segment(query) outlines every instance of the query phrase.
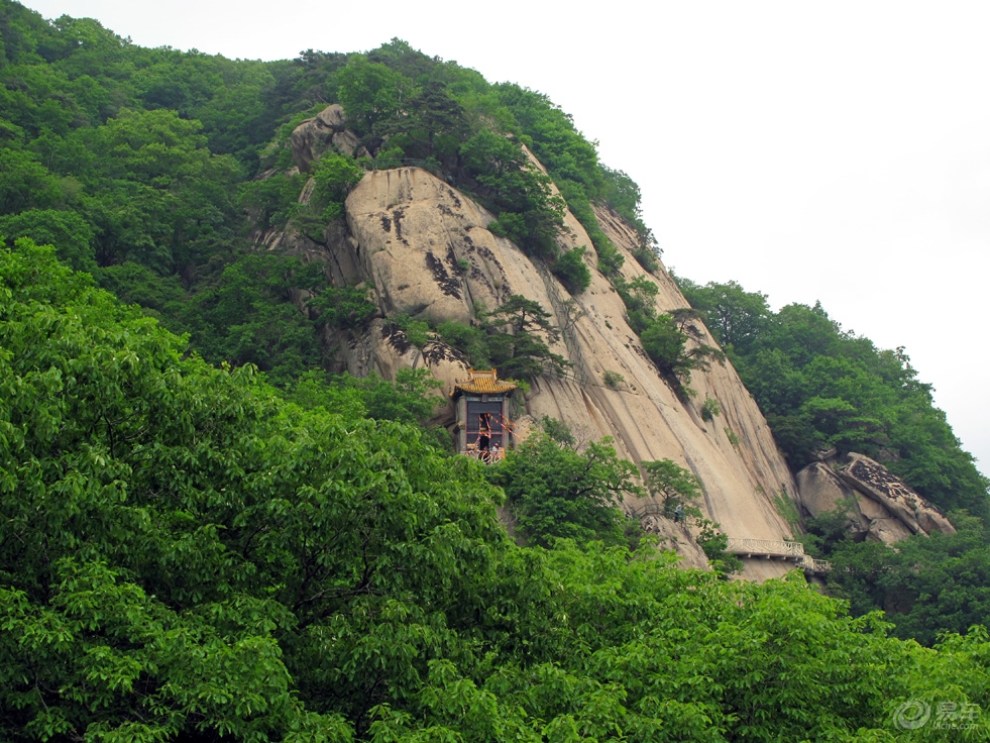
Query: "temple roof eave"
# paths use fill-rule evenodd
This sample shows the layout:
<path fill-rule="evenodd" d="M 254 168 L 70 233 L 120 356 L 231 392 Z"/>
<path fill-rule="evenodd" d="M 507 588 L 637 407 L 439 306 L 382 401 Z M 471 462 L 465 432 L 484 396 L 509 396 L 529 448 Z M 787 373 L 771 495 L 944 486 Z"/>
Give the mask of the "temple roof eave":
<path fill-rule="evenodd" d="M 516 390 L 518 385 L 512 382 L 498 379 L 496 370 L 485 371 L 469 370 L 469 379 L 464 382 L 455 383 L 451 397 L 456 397 L 459 393 L 476 394 L 504 394 Z"/>

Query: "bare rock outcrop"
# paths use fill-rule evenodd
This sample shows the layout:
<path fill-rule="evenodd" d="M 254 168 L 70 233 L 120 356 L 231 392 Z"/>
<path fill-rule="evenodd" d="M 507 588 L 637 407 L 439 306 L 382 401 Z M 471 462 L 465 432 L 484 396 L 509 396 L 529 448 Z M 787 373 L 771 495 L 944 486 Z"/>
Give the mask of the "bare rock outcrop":
<path fill-rule="evenodd" d="M 385 314 L 406 314 L 437 322 L 448 320 L 471 322 L 477 305 L 492 309 L 513 294 L 530 292 L 539 282 L 520 275 L 517 269 L 529 261 L 510 241 L 494 236 L 487 228 L 493 216 L 430 173 L 417 167 L 370 172 L 346 199 L 347 222 L 356 245 L 356 259 L 365 280 L 374 285 Z"/>
<path fill-rule="evenodd" d="M 696 536 L 686 524 L 678 523 L 654 514 L 645 516 L 642 520 L 641 525 L 644 531 L 657 537 L 658 543 L 662 548 L 675 551 L 680 555 L 682 564 L 686 567 L 703 569 L 708 567 L 708 558 L 696 541 Z"/>
<path fill-rule="evenodd" d="M 612 436 L 620 454 L 636 462 L 668 458 L 695 473 L 704 487 L 703 511 L 732 536 L 767 539 L 789 539 L 792 529 L 776 510 L 775 497 L 793 498 L 794 482 L 774 443 L 765 421 L 729 364 L 714 364 L 709 371 L 696 371 L 690 381 L 698 399 L 718 398 L 722 412 L 720 419 L 704 422 L 694 402 L 684 402 L 659 374 L 625 320 L 625 305 L 606 277 L 594 270 L 590 288 L 573 297 L 555 278 L 511 243 L 487 230 L 492 214 L 421 168 L 406 168 L 368 173 L 346 200 L 347 219 L 353 241 L 338 246 L 351 251 L 364 279 L 375 288 L 383 314 L 404 313 L 436 322 L 446 320 L 473 321 L 476 307 L 494 308 L 516 293 L 538 301 L 564 331 L 554 350 L 571 364 L 564 378 L 538 378 L 526 402 L 528 413 L 537 420 L 546 415 L 564 421 L 584 442 Z M 639 245 L 634 233 L 612 228 L 611 240 L 627 257 L 623 271 L 628 279 L 645 274 L 630 253 Z M 668 275 L 650 276 L 661 288 L 657 301 L 660 312 L 688 306 Z M 350 363 L 355 374 L 380 368 L 382 352 L 372 335 Z M 564 249 L 592 244 L 579 222 L 568 215 Z M 459 371 L 455 363 L 433 372 L 451 388 Z M 698 561 L 697 546 L 682 539 L 677 548 L 692 564 Z M 759 577 L 786 572 L 788 565 L 759 565 Z M 698 340 L 715 344 L 705 328 L 698 322 Z M 605 384 L 605 372 L 621 376 L 621 383 Z"/>
<path fill-rule="evenodd" d="M 322 155 L 331 149 L 349 155 L 367 154 L 359 152 L 359 142 L 357 136 L 347 129 L 343 110 L 339 104 L 333 104 L 322 111 L 315 117 L 302 121 L 292 132 L 290 142 L 294 167 L 303 172 L 310 172 L 313 163 Z"/>
<path fill-rule="evenodd" d="M 952 533 L 956 530 L 944 515 L 879 463 L 861 454 L 851 453 L 839 462 L 834 456 L 807 466 L 797 476 L 799 505 L 813 517 L 843 509 L 846 513 L 850 529 L 868 538 L 890 544 L 913 535 L 927 535 L 935 532 Z"/>
<path fill-rule="evenodd" d="M 495 217 L 466 195 L 424 169 L 407 167 L 367 173 L 346 199 L 346 230 L 329 236 L 320 256 L 307 248 L 306 256 L 323 260 L 333 281 L 372 286 L 382 319 L 402 314 L 436 323 L 448 320 L 476 322 L 478 308 L 494 309 L 515 293 L 537 301 L 554 319 L 563 333 L 552 349 L 570 363 L 563 378 L 536 378 L 525 401 L 525 414 L 533 421 L 548 416 L 562 420 L 584 442 L 611 436 L 620 455 L 635 462 L 669 458 L 696 475 L 703 487 L 702 511 L 732 538 L 790 540 L 793 528 L 778 511 L 778 499 L 795 500 L 797 487 L 757 406 L 729 363 L 713 361 L 709 369 L 692 371 L 689 396 L 672 388 L 648 357 L 626 320 L 626 306 L 608 278 L 596 270 L 591 240 L 575 216 L 567 212 L 559 242 L 563 251 L 584 246 L 593 281 L 587 290 L 573 296 L 545 267 L 487 228 Z M 450 389 L 466 376 L 466 365 L 457 353 L 434 342 L 419 350 L 401 340 L 387 321 L 377 320 L 369 331 L 339 347 L 344 366 L 355 375 L 376 372 L 390 377 L 401 366 L 426 367 Z M 628 281 L 644 276 L 659 287 L 655 308 L 662 313 L 688 308 L 688 304 L 665 269 L 651 274 L 632 257 L 641 244 L 639 235 L 612 211 L 598 209 L 599 224 L 625 259 L 620 273 Z M 297 129 L 291 145 L 301 167 L 329 142 L 337 147 L 338 112 L 329 110 Z M 792 565 L 765 561 L 745 567 L 743 576 L 761 579 L 789 571 Z M 687 328 L 693 344 L 717 345 L 702 322 L 693 320 Z M 675 546 L 689 564 L 700 562 L 698 546 L 681 534 Z M 700 408 L 709 397 L 718 401 L 721 413 L 706 421 Z M 671 525 L 659 523 L 654 530 L 665 535 Z"/>

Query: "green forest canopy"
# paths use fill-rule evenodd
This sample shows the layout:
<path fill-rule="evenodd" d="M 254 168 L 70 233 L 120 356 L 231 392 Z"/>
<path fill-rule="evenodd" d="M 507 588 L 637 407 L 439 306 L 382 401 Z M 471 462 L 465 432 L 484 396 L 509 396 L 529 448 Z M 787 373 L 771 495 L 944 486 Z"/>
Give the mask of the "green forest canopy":
<path fill-rule="evenodd" d="M 684 569 L 650 543 L 638 550 L 562 541 L 550 549 L 520 546 L 509 539 L 496 513 L 503 494 L 487 483 L 481 464 L 432 448 L 415 426 L 289 402 L 250 367 L 216 369 L 189 353 L 187 342 L 56 262 L 53 252 L 24 240 L 0 253 L 0 727 L 5 739 L 172 740 L 569 740 L 587 739 L 760 741 L 785 739 L 982 740 L 990 722 L 990 639 L 984 629 L 943 636 L 933 650 L 892 638 L 877 614 L 851 619 L 842 604 L 819 594 L 798 574 L 761 584 L 720 581 L 715 574 Z M 951 728 L 911 728 L 917 709 L 944 710 L 947 703 L 960 714 Z"/>

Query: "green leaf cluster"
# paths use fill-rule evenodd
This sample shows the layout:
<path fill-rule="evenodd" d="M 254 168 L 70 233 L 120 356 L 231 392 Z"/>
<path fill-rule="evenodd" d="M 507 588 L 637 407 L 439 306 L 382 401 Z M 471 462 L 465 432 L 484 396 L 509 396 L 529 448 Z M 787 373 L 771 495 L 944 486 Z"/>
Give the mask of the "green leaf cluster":
<path fill-rule="evenodd" d="M 553 266 L 553 272 L 573 295 L 584 292 L 591 284 L 591 273 L 584 259 L 586 248 L 580 247 L 565 252 L 558 257 Z"/>
<path fill-rule="evenodd" d="M 671 313 L 661 313 L 657 311 L 655 302 L 659 289 L 658 285 L 645 276 L 638 276 L 630 281 L 618 276 L 613 278 L 613 284 L 625 304 L 629 325 L 639 336 L 643 349 L 656 366 L 661 375 L 681 394 L 686 396 L 685 386 L 693 369 L 708 369 L 710 358 L 723 359 L 723 353 L 691 337 L 685 329 L 695 314 L 690 310 Z"/>
<path fill-rule="evenodd" d="M 364 171 L 353 159 L 336 153 L 327 153 L 314 165 L 313 174 L 315 184 L 310 203 L 312 209 L 324 215 L 326 222 L 343 216 L 343 203 L 348 193 L 363 177 Z"/>
<path fill-rule="evenodd" d="M 670 459 L 642 462 L 644 484 L 649 495 L 663 506 L 665 514 L 670 515 L 674 508 L 687 505 L 689 515 L 700 516 L 700 511 L 691 504 L 698 500 L 702 493 L 701 483 L 696 476 Z"/>
<path fill-rule="evenodd" d="M 549 315 L 538 302 L 526 298 L 521 295 L 513 295 L 495 310 L 482 315 L 482 323 L 487 333 L 488 357 L 505 378 L 531 379 L 543 375 L 561 375 L 569 364 L 565 359 L 551 350 L 549 344 L 560 340 L 561 334 Z"/>

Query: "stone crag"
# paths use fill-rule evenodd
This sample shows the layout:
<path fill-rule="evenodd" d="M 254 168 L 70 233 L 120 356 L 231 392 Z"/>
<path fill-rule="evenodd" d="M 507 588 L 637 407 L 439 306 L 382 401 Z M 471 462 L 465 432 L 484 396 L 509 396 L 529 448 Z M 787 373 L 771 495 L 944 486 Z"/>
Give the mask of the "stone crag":
<path fill-rule="evenodd" d="M 882 465 L 863 455 L 852 453 L 841 459 L 831 455 L 804 468 L 797 476 L 799 488 L 799 504 L 812 517 L 841 510 L 845 512 L 849 529 L 861 538 L 868 538 L 890 544 L 909 536 L 936 532 L 953 533 L 955 529 L 946 517 Z"/>
<path fill-rule="evenodd" d="M 494 309 L 515 293 L 539 302 L 564 332 L 551 349 L 569 362 L 563 378 L 538 378 L 532 383 L 519 431 L 546 415 L 566 422 L 580 442 L 612 437 L 621 456 L 636 462 L 668 458 L 694 473 L 703 486 L 702 511 L 734 539 L 792 540 L 794 527 L 778 511 L 780 500 L 799 502 L 798 486 L 774 442 L 764 417 L 729 362 L 712 361 L 708 370 L 693 370 L 689 384 L 692 395 L 677 394 L 650 361 L 626 319 L 626 307 L 610 281 L 595 268 L 592 249 L 585 254 L 593 278 L 588 289 L 574 296 L 544 267 L 488 228 L 495 217 L 466 195 L 424 169 L 407 167 L 368 172 L 345 200 L 346 226 L 329 226 L 322 242 L 286 231 L 258 237 L 267 248 L 293 251 L 324 263 L 329 280 L 339 285 L 363 282 L 372 289 L 380 315 L 362 335 L 346 340 L 328 337 L 343 368 L 358 376 L 374 372 L 390 378 L 402 367 L 426 368 L 450 390 L 455 382 L 465 378 L 467 365 L 457 352 L 436 341 L 422 349 L 397 341 L 388 318 L 399 313 L 436 323 L 451 320 L 467 323 L 476 321 L 478 308 Z M 598 223 L 624 259 L 620 272 L 626 281 L 644 278 L 657 284 L 656 311 L 666 314 L 689 307 L 667 270 L 646 271 L 632 255 L 641 245 L 640 236 L 613 211 L 597 208 Z M 333 107 L 296 128 L 291 140 L 296 166 L 305 173 L 322 151 L 333 148 L 352 153 L 357 142 L 345 130 L 339 108 Z M 688 530 L 657 522 L 649 525 L 684 556 L 686 564 L 704 564 L 704 557 Z M 559 243 L 563 250 L 593 245 L 578 219 L 567 212 Z M 748 560 L 742 577 L 757 579 L 779 576 L 791 568 L 787 564 Z M 689 342 L 717 347 L 715 340 L 700 321 L 693 321 Z M 717 400 L 721 413 L 706 420 L 700 409 L 707 399 Z"/>

